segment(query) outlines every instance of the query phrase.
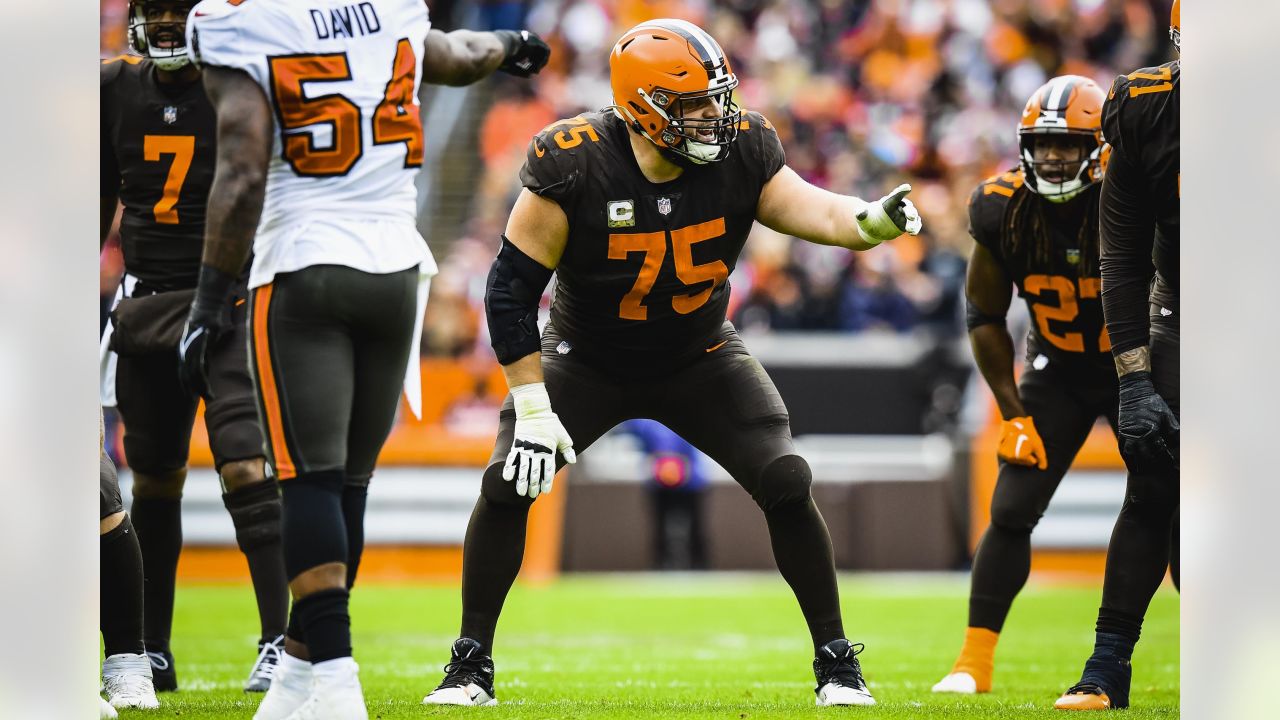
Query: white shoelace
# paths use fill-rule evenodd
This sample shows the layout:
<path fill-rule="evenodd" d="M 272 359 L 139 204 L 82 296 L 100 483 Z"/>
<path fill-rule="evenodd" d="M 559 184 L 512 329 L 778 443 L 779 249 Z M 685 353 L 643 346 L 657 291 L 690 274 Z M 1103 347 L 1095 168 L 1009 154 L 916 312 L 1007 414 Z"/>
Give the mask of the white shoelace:
<path fill-rule="evenodd" d="M 282 655 L 280 645 L 283 641 L 283 635 L 271 642 L 264 644 L 251 671 L 250 678 L 261 676 L 273 681 Z"/>
<path fill-rule="evenodd" d="M 161 671 L 169 669 L 169 662 L 162 652 L 145 651 L 145 653 L 152 667 Z"/>

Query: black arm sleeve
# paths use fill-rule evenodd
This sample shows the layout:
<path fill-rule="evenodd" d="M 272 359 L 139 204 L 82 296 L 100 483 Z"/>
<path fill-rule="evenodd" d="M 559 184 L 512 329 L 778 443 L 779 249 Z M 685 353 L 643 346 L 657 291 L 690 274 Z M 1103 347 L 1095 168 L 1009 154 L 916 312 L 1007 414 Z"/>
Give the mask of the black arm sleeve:
<path fill-rule="evenodd" d="M 111 84 L 119 72 L 120 60 L 110 64 L 102 64 L 100 69 L 101 81 L 100 130 L 100 198 L 112 198 L 119 195 L 121 179 L 113 142 L 110 112 L 112 105 L 110 93 Z"/>
<path fill-rule="evenodd" d="M 508 365 L 540 350 L 540 335 L 537 325 L 540 300 L 553 272 L 528 256 L 503 236 L 500 250 L 492 265 L 486 284 L 485 305 L 491 343 L 500 364 Z"/>
<path fill-rule="evenodd" d="M 1102 189 L 1100 214 L 1102 298 L 1105 319 L 1114 356 L 1149 343 L 1149 310 L 1150 286 L 1154 273 L 1152 254 L 1155 232 L 1155 216 L 1146 191 L 1146 179 L 1122 146 L 1113 148 Z"/>

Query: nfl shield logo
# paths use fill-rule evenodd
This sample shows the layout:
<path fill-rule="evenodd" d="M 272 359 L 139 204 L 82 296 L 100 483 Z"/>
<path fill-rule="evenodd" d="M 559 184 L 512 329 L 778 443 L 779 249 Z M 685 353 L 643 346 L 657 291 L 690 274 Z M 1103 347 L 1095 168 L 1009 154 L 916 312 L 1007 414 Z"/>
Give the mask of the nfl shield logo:
<path fill-rule="evenodd" d="M 664 216 L 670 214 L 672 210 L 672 206 L 671 199 L 666 197 L 657 198 L 657 207 L 659 212 Z"/>
<path fill-rule="evenodd" d="M 163 121 L 167 124 L 174 124 L 177 120 L 178 114 L 176 106 L 165 106 L 163 110 Z"/>
<path fill-rule="evenodd" d="M 1069 264 L 1074 265 L 1079 264 L 1081 257 L 1081 253 L 1079 249 L 1066 249 L 1066 259 Z"/>

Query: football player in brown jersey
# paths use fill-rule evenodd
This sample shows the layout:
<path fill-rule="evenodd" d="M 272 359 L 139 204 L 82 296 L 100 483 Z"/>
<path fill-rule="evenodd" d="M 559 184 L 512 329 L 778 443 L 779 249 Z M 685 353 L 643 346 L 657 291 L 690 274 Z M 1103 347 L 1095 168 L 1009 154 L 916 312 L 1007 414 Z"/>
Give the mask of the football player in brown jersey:
<path fill-rule="evenodd" d="M 1028 579 L 1031 563 L 1031 534 L 1098 417 L 1116 423 L 1117 389 L 1100 297 L 1098 208 L 1103 170 L 1108 150 L 1102 141 L 1101 116 L 1105 93 L 1093 80 L 1070 74 L 1047 81 L 1027 102 L 1018 127 L 1021 159 L 1017 169 L 980 183 L 969 200 L 970 231 L 976 242 L 967 274 L 968 324 L 974 357 L 994 396 L 1003 421 L 998 451 L 1000 468 L 990 510 L 992 519 L 974 555 L 969 604 L 969 620 L 963 647 L 950 673 L 934 686 L 933 691 L 966 694 L 988 692 L 992 686 L 995 646 L 1012 603 Z M 1019 381 L 1014 378 L 1014 345 L 1004 320 L 1016 286 L 1034 320 L 1027 342 L 1027 362 Z"/>
<path fill-rule="evenodd" d="M 906 232 L 919 233 L 921 221 L 903 186 L 873 203 L 812 187 L 786 166 L 779 138 L 763 115 L 739 110 L 732 95 L 738 82 L 720 45 L 703 30 L 683 20 L 660 19 L 642 23 L 624 34 L 611 51 L 610 67 L 614 106 L 551 125 L 533 139 L 521 176 L 524 189 L 517 200 L 488 279 L 486 306 L 491 339 L 512 391 L 501 411 L 501 426 L 465 540 L 461 637 L 455 642 L 444 680 L 425 703 L 476 705 L 495 703 L 491 649 L 500 609 L 521 565 L 529 507 L 535 498 L 550 491 L 556 470 L 620 421 L 644 417 L 664 424 L 725 467 L 763 509 L 777 565 L 797 597 L 812 636 L 818 705 L 874 705 L 856 657 L 863 647 L 845 640 L 830 538 L 810 492 L 811 470 L 792 444 L 787 409 L 772 382 L 725 318 L 730 278 L 753 222 L 816 243 L 866 250 Z M 537 303 L 553 272 L 558 276 L 550 324 L 539 334 Z"/>
<path fill-rule="evenodd" d="M 1102 300 L 1119 382 L 1119 433 L 1121 452 L 1130 473 L 1124 502 L 1111 537 L 1094 648 L 1080 679 L 1054 705 L 1063 710 L 1097 710 L 1128 707 L 1132 671 L 1131 658 L 1150 601 L 1164 578 L 1167 560 L 1172 557 L 1173 580 L 1177 584 L 1177 519 L 1180 499 L 1179 476 L 1179 365 L 1180 59 L 1157 67 L 1140 69 L 1115 80 L 1103 109 L 1103 134 L 1113 150 L 1101 198 L 1101 244 Z M 1172 7 L 1170 35 L 1180 50 L 1180 14 L 1177 0 Z"/>
<path fill-rule="evenodd" d="M 125 275 L 104 346 L 104 400 L 117 406 L 125 425 L 124 448 L 133 475 L 131 516 L 142 551 L 146 576 L 144 636 L 158 691 L 178 689 L 170 643 L 177 564 L 182 544 L 180 503 L 186 476 L 191 433 L 199 399 L 180 383 L 176 351 L 183 320 L 196 283 L 202 249 L 206 201 L 214 174 L 215 118 L 198 72 L 188 61 L 184 29 L 192 0 L 132 0 L 128 10 L 130 44 L 135 53 L 103 62 L 101 69 L 101 237 L 105 238 L 119 204 Z M 262 692 L 268 688 L 280 652 L 289 600 L 280 543 L 280 499 L 278 485 L 266 469 L 244 331 L 226 336 L 214 350 L 210 386 L 204 395 L 206 424 L 226 506 L 252 578 L 260 619 L 259 652 L 244 686 L 247 691 Z M 245 309 L 242 301 L 223 310 L 242 329 Z"/>
<path fill-rule="evenodd" d="M 140 547 L 128 515 L 124 510 L 115 466 L 103 447 L 104 436 L 102 416 L 100 411 L 100 629 L 105 659 L 102 668 L 102 688 L 107 697 L 101 701 L 101 717 L 114 718 L 116 707 L 151 709 L 159 707 L 155 692 L 150 662 L 144 652 L 143 633 L 143 568 Z"/>

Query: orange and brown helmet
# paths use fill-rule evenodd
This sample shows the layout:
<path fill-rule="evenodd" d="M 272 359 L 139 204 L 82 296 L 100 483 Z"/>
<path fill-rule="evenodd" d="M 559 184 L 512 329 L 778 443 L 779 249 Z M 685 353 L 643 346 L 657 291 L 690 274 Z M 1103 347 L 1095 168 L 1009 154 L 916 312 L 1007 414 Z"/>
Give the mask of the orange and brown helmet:
<path fill-rule="evenodd" d="M 692 23 L 677 19 L 656 19 L 644 22 L 627 31 L 616 43 L 610 55 L 610 71 L 615 113 L 631 128 L 647 138 L 663 151 L 698 164 L 724 160 L 737 136 L 741 113 L 732 96 L 738 81 L 722 48 L 708 33 Z"/>
<path fill-rule="evenodd" d="M 1179 0 L 1174 0 L 1171 11 L 1170 30 L 1170 37 L 1176 49 L 1180 52 L 1180 5 Z"/>
<path fill-rule="evenodd" d="M 1035 91 L 1025 106 L 1018 130 L 1021 164 L 1029 189 L 1051 201 L 1065 202 L 1075 197 L 1090 185 L 1101 180 L 1107 154 L 1101 131 L 1102 108 L 1106 95 L 1094 80 L 1078 75 L 1067 75 L 1053 78 Z M 1047 163 L 1034 161 L 1034 147 L 1038 137 L 1063 135 L 1078 138 L 1084 152 L 1078 167 L 1073 160 L 1072 167 L 1046 167 Z M 1051 174 L 1065 179 L 1059 182 L 1050 182 L 1042 176 Z"/>

